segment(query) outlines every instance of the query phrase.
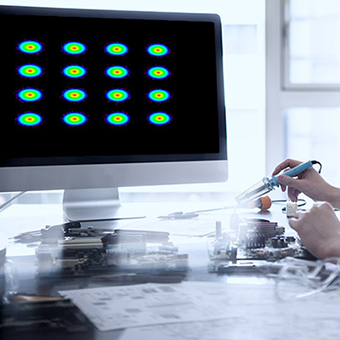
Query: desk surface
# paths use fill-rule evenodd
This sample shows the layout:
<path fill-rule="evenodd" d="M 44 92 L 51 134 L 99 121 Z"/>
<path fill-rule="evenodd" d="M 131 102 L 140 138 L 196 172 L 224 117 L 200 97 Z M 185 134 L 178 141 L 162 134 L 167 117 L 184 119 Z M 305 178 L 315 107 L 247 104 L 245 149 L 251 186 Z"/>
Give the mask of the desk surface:
<path fill-rule="evenodd" d="M 143 207 L 147 213 L 147 218 L 139 220 L 129 220 L 106 223 L 105 227 L 115 229 L 125 229 L 163 231 L 169 232 L 171 242 L 177 247 L 180 254 L 187 254 L 189 271 L 185 275 L 183 282 L 174 284 L 185 292 L 197 291 L 202 295 L 201 308 L 206 302 L 206 309 L 211 308 L 211 318 L 192 319 L 188 322 L 180 322 L 129 328 L 124 330 L 100 331 L 95 327 L 86 333 L 79 333 L 68 334 L 68 338 L 79 338 L 79 334 L 84 338 L 95 339 L 134 339 L 138 337 L 161 340 L 184 339 L 253 339 L 340 339 L 340 312 L 336 307 L 340 302 L 340 292 L 333 292 L 316 294 L 302 299 L 289 298 L 286 302 L 277 299 L 277 286 L 274 281 L 257 271 L 245 273 L 223 274 L 211 273 L 208 269 L 209 258 L 208 251 L 209 234 L 214 232 L 216 221 L 221 221 L 223 228 L 229 228 L 231 216 L 235 211 L 219 210 L 212 212 L 199 214 L 196 218 L 184 220 L 163 220 L 156 218 L 177 211 L 191 211 L 224 207 L 220 203 L 208 203 L 149 203 Z M 7 250 L 7 255 L 12 263 L 8 270 L 13 275 L 15 282 L 8 282 L 6 287 L 20 294 L 30 295 L 59 296 L 58 291 L 85 289 L 103 287 L 103 290 L 112 287 L 119 288 L 121 283 L 116 281 L 95 280 L 91 277 L 55 277 L 48 279 L 37 276 L 36 255 L 37 245 L 15 244 L 11 238 Z M 0 215 L 0 233 L 10 238 L 22 232 L 42 229 L 47 225 L 55 225 L 63 222 L 61 208 L 59 204 L 23 205 L 18 204 L 10 207 Z M 263 218 L 274 221 L 288 229 L 292 236 L 295 232 L 289 229 L 285 215 L 281 211 L 282 206 L 275 206 L 268 212 L 259 212 L 255 210 L 241 210 L 236 212 L 240 217 L 255 218 Z M 217 314 L 212 305 L 215 301 L 216 308 L 224 311 Z M 103 228 L 103 222 L 94 225 L 94 228 Z M 288 283 L 287 290 L 297 287 Z M 225 304 L 225 310 L 221 306 L 221 302 Z M 142 285 L 137 285 L 141 289 Z"/>

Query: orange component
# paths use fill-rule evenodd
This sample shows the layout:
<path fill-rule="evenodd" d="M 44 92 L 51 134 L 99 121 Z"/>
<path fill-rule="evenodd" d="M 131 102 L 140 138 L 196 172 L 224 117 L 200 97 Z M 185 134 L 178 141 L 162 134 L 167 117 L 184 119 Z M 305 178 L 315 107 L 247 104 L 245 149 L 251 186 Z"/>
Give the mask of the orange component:
<path fill-rule="evenodd" d="M 272 203 L 270 197 L 268 196 L 262 196 L 264 197 L 260 197 L 261 205 L 259 208 L 262 210 L 268 210 L 271 206 Z"/>

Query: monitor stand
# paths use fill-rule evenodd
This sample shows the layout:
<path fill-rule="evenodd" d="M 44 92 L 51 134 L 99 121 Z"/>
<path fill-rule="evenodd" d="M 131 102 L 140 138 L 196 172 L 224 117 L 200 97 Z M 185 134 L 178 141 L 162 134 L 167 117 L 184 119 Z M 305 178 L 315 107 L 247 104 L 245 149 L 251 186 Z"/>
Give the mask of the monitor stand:
<path fill-rule="evenodd" d="M 64 215 L 68 221 L 91 221 L 112 220 L 138 218 L 143 218 L 146 216 L 142 216 L 132 209 L 130 208 L 122 207 L 119 198 L 118 188 L 97 188 L 93 189 L 70 189 L 64 191 L 63 204 L 63 209 Z"/>

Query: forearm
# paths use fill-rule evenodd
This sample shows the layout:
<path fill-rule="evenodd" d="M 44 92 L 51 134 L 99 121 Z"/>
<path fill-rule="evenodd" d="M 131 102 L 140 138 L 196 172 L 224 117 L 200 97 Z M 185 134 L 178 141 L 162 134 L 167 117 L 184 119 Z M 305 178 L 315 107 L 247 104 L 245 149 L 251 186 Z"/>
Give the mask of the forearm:
<path fill-rule="evenodd" d="M 325 201 L 329 202 L 332 206 L 333 208 L 340 209 L 340 188 L 335 188 L 337 187 L 330 186 L 330 187 L 326 196 L 325 197 L 324 201 Z"/>

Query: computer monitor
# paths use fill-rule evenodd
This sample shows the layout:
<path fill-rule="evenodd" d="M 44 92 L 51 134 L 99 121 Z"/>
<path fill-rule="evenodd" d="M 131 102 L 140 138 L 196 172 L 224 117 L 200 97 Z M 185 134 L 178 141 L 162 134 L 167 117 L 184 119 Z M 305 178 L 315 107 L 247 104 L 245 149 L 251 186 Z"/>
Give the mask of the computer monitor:
<path fill-rule="evenodd" d="M 227 149 L 222 58 L 221 19 L 214 14 L 169 13 L 0 6 L 1 56 L 2 64 L 0 85 L 1 115 L 0 191 L 13 191 L 65 189 L 64 206 L 69 219 L 121 217 L 119 206 L 117 188 L 123 186 L 216 182 L 227 180 Z M 98 207 L 107 207 L 108 209 L 98 211 Z"/>

